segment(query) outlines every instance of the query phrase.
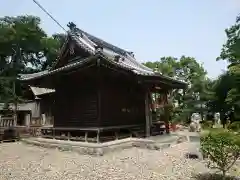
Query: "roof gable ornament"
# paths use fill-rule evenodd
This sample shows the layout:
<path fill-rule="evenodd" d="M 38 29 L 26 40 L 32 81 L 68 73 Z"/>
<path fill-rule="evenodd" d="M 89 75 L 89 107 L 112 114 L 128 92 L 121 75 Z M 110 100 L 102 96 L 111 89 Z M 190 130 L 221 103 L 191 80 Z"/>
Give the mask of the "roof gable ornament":
<path fill-rule="evenodd" d="M 70 21 L 67 25 L 68 28 L 72 31 L 76 31 L 77 28 L 75 23 L 71 22 Z"/>
<path fill-rule="evenodd" d="M 81 32 L 80 32 L 75 23 L 71 22 L 70 22 L 66 25 L 69 27 L 70 31 L 72 31 L 77 37 L 81 37 L 82 39 L 83 35 Z"/>

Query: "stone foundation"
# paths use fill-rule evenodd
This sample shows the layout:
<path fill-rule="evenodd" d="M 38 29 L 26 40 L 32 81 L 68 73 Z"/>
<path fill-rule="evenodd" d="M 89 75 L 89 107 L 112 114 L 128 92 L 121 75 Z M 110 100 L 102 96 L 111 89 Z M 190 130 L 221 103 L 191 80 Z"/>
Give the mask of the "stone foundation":
<path fill-rule="evenodd" d="M 129 138 L 103 143 L 95 143 L 83 142 L 79 142 L 60 140 L 41 138 L 28 138 L 26 139 L 22 139 L 22 141 L 28 144 L 36 145 L 39 146 L 47 148 L 56 148 L 63 151 L 72 151 L 77 152 L 81 154 L 85 154 L 101 156 L 105 154 L 105 153 L 109 153 L 115 151 L 133 147 L 144 148 L 152 150 L 161 150 L 169 147 L 173 144 L 177 144 L 175 143 L 164 143 L 160 144 L 155 142 L 155 141 L 147 139 L 135 138 Z"/>

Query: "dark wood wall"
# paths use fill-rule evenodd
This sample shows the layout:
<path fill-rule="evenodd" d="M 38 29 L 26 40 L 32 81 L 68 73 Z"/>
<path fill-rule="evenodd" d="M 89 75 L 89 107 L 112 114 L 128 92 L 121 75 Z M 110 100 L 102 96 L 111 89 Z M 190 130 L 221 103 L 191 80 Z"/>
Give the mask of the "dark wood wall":
<path fill-rule="evenodd" d="M 56 88 L 55 113 L 54 123 L 55 127 L 103 127 L 107 126 L 130 125 L 145 124 L 145 114 L 144 91 L 137 82 L 127 76 L 122 75 L 104 68 L 99 69 L 95 68 L 86 69 L 86 72 L 77 72 L 61 77 L 61 80 Z"/>
<path fill-rule="evenodd" d="M 126 75 L 103 68 L 101 71 L 102 80 L 101 91 L 101 125 L 104 126 L 130 125 L 145 124 L 145 109 L 144 92 L 143 88 L 139 85 L 134 77 Z"/>
<path fill-rule="evenodd" d="M 53 93 L 49 93 L 51 94 L 47 94 L 40 96 L 40 112 L 41 114 L 45 114 L 47 116 L 52 116 L 54 104 L 55 98 L 55 94 Z"/>
<path fill-rule="evenodd" d="M 61 78 L 61 81 L 56 88 L 55 112 L 54 123 L 54 127 L 99 127 L 98 114 L 98 97 L 96 84 L 94 79 L 88 78 L 83 74 L 78 76 L 73 74 L 69 76 Z"/>
<path fill-rule="evenodd" d="M 54 116 L 53 112 L 55 104 L 55 93 L 48 93 L 50 94 L 45 94 L 41 96 L 40 97 L 39 104 L 40 102 L 40 117 L 43 114 L 45 114 L 46 120 L 45 124 L 46 123 L 48 125 L 52 125 L 54 121 Z"/>
<path fill-rule="evenodd" d="M 120 87 L 116 85 L 114 86 L 105 86 L 102 92 L 101 101 L 101 125 L 104 126 L 130 125 L 143 124 L 145 124 L 144 97 L 144 93 L 143 95 L 141 91 L 132 91 L 126 88 Z"/>

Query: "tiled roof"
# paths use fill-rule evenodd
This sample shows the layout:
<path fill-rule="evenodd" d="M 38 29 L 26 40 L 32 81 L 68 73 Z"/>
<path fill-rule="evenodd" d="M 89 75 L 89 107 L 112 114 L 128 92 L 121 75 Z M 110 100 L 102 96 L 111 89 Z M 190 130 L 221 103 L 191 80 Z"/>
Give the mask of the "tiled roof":
<path fill-rule="evenodd" d="M 47 70 L 36 73 L 28 74 L 20 74 L 19 77 L 20 75 L 19 79 L 22 80 L 29 80 L 42 77 L 45 76 L 57 73 L 57 72 L 66 70 L 70 69 L 74 67 L 80 66 L 89 61 L 89 58 L 85 58 L 87 59 L 82 59 L 73 63 L 67 65 L 63 67 L 52 70 Z"/>
<path fill-rule="evenodd" d="M 28 79 L 33 79 L 37 77 L 39 77 L 45 74 L 48 74 L 50 72 L 47 70 L 39 72 L 35 73 L 27 74 L 22 74 L 18 75 L 21 77 L 19 78 L 23 80 Z"/>
<path fill-rule="evenodd" d="M 118 64 L 124 68 L 124 67 L 128 67 L 132 69 L 134 73 L 145 75 L 154 74 L 153 70 L 143 65 L 136 60 L 131 53 L 108 43 L 96 37 L 77 28 L 77 29 L 73 31 L 69 31 L 70 36 L 79 46 L 92 54 L 96 53 L 96 47 L 99 46 L 103 48 L 102 53 L 109 58 L 113 60 L 116 56 L 119 56 L 121 60 L 116 64 Z"/>
<path fill-rule="evenodd" d="M 132 53 L 115 46 L 100 39 L 80 29 L 76 28 L 75 30 L 72 30 L 68 32 L 69 37 L 81 48 L 82 48 L 92 55 L 96 55 L 98 51 L 98 48 L 101 47 L 101 53 L 108 59 L 109 63 L 111 63 L 119 67 L 124 68 L 130 70 L 134 73 L 139 75 L 150 76 L 161 76 L 169 80 L 177 81 L 177 80 L 157 74 L 151 69 L 138 62 L 134 57 Z M 89 61 L 89 57 L 84 60 L 80 59 L 74 63 L 68 64 L 63 67 L 55 69 L 53 69 L 49 71 L 44 71 L 37 73 L 25 75 L 21 75 L 21 79 L 26 80 L 35 79 L 33 78 L 45 76 L 60 71 L 68 69 L 84 64 L 84 62 Z M 118 55 L 119 59 L 117 62 L 115 59 Z"/>

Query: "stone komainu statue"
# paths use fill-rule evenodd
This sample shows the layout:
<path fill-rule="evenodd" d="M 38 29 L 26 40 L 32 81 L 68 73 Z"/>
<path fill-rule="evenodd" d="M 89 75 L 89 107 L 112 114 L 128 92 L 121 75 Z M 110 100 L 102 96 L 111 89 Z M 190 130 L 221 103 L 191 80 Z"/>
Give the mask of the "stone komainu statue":
<path fill-rule="evenodd" d="M 201 119 L 201 115 L 198 113 L 193 113 L 191 117 L 191 122 L 189 127 L 189 131 L 192 132 L 197 132 L 201 131 L 201 127 L 200 123 Z"/>

